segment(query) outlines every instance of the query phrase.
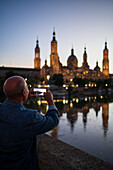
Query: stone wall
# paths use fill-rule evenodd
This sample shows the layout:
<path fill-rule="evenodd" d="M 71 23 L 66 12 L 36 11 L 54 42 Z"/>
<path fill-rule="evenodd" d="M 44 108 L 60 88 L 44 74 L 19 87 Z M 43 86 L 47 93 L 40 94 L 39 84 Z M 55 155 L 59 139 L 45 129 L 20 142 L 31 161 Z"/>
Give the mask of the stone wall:
<path fill-rule="evenodd" d="M 113 170 L 113 165 L 110 164 L 87 153 L 65 143 L 57 139 L 51 137 L 45 134 L 44 135 L 40 135 L 36 138 L 38 138 L 38 144 L 39 162 L 39 166 L 40 170 Z"/>

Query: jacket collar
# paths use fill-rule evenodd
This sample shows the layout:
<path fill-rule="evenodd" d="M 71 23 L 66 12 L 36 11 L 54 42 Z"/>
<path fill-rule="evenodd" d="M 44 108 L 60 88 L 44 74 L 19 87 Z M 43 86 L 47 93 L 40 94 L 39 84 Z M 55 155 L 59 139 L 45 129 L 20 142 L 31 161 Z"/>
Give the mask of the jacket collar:
<path fill-rule="evenodd" d="M 6 99 L 4 102 L 4 104 L 12 105 L 12 106 L 16 107 L 20 107 L 24 108 L 24 105 L 18 102 L 17 102 L 10 100 Z"/>

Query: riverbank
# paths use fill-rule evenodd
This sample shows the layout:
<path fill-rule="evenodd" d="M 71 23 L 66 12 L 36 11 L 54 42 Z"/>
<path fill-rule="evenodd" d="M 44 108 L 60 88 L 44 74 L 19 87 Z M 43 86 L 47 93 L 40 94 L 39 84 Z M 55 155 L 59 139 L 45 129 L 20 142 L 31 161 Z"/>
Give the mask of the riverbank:
<path fill-rule="evenodd" d="M 39 166 L 40 170 L 70 170 L 68 169 L 73 170 L 113 170 L 113 165 L 110 164 L 85 152 L 80 150 L 57 139 L 51 137 L 45 134 L 44 135 L 40 135 L 36 138 L 38 138 L 38 144 L 39 162 Z"/>
<path fill-rule="evenodd" d="M 57 86 L 50 88 L 50 89 L 53 94 L 55 98 L 62 98 L 62 96 L 66 98 L 73 97 L 73 96 L 76 97 L 76 96 L 79 97 L 92 96 L 97 95 L 95 96 L 100 95 L 109 95 L 113 94 L 113 88 L 97 89 L 99 88 L 87 88 L 83 87 L 73 88 L 70 90 L 66 89 L 62 87 L 58 87 Z"/>

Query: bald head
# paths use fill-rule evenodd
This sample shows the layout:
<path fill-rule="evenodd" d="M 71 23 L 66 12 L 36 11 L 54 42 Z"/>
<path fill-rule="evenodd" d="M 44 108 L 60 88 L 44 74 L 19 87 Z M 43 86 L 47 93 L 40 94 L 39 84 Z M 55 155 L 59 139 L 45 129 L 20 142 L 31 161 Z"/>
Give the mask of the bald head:
<path fill-rule="evenodd" d="M 5 94 L 7 98 L 15 98 L 21 96 L 22 92 L 25 88 L 26 83 L 24 79 L 25 78 L 23 78 L 20 76 L 13 76 L 9 78 L 5 81 L 3 88 Z"/>

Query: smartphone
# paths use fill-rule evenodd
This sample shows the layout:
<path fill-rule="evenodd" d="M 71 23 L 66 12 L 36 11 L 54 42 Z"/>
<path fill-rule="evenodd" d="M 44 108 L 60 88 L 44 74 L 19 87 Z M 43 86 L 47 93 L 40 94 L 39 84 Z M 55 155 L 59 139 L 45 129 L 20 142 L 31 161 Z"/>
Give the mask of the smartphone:
<path fill-rule="evenodd" d="M 33 91 L 34 92 L 38 93 L 39 95 L 43 96 L 43 93 L 46 92 L 46 88 L 34 88 Z"/>

